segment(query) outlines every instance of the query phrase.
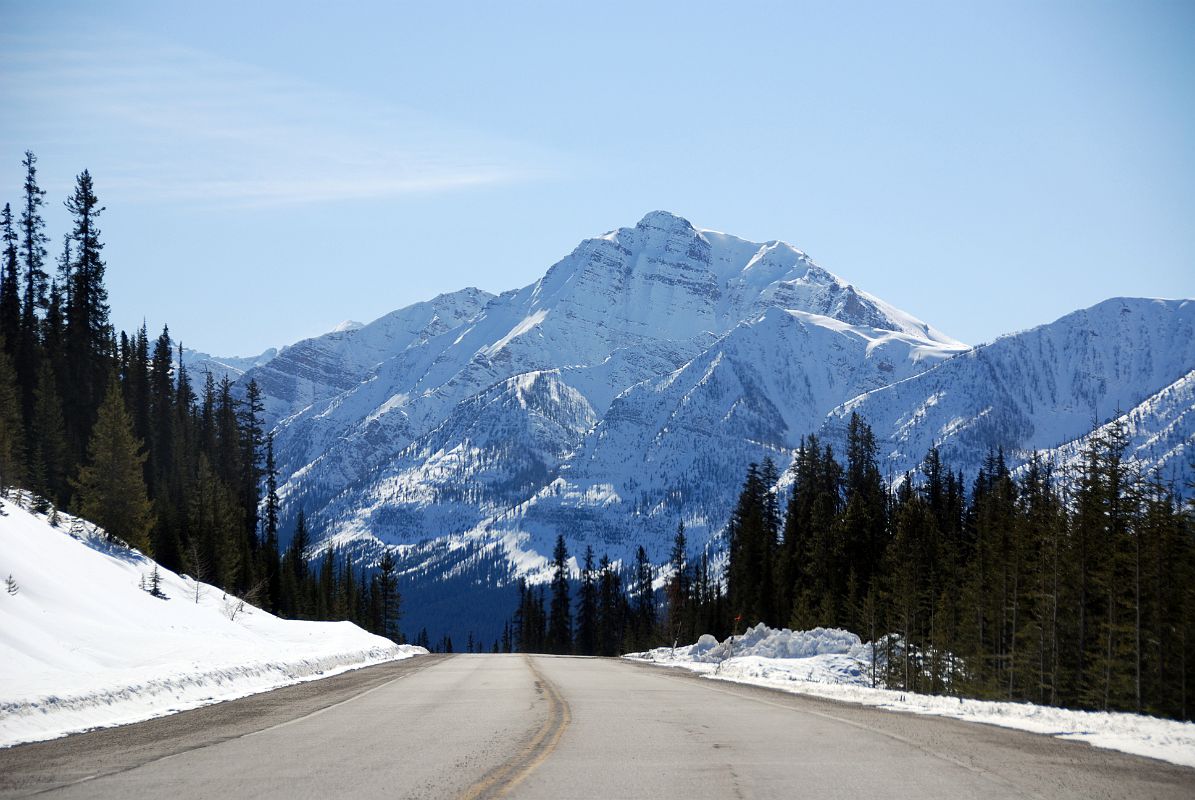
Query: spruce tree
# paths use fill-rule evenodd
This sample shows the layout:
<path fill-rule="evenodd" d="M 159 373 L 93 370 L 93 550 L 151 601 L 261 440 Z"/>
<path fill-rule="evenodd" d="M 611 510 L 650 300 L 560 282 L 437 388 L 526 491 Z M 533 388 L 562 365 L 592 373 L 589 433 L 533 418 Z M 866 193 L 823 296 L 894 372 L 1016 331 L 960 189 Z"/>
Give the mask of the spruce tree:
<path fill-rule="evenodd" d="M 279 500 L 277 492 L 277 469 L 274 455 L 273 436 L 272 431 L 266 438 L 266 461 L 265 465 L 266 491 L 263 525 L 264 529 L 263 555 L 268 583 L 269 606 L 272 611 L 277 611 L 281 589 L 280 583 L 278 526 L 279 522 Z"/>
<path fill-rule="evenodd" d="M 553 568 L 551 614 L 548 630 L 548 645 L 550 652 L 561 654 L 572 653 L 572 624 L 567 567 L 568 555 L 563 536 L 558 535 L 553 554 Z"/>
<path fill-rule="evenodd" d="M 635 647 L 650 647 L 654 642 L 656 622 L 656 613 L 654 583 L 654 571 L 644 548 L 641 544 L 636 550 L 635 571 L 635 592 L 636 596 L 635 617 L 636 623 Z"/>
<path fill-rule="evenodd" d="M 20 329 L 14 362 L 19 385 L 22 389 L 22 407 L 27 433 L 31 425 L 38 366 L 40 360 L 39 343 L 39 313 L 47 307 L 46 289 L 48 276 L 44 269 L 45 245 L 49 240 L 43 231 L 44 223 L 41 213 L 45 192 L 38 186 L 36 178 L 36 155 L 27 150 L 22 165 L 27 170 L 23 188 L 25 201 L 20 220 L 19 253 L 24 281 L 24 296 L 21 307 Z"/>
<path fill-rule="evenodd" d="M 582 570 L 578 601 L 576 641 L 576 652 L 581 655 L 595 656 L 597 650 L 598 598 L 597 577 L 595 570 L 593 547 L 587 545 Z"/>
<path fill-rule="evenodd" d="M 21 418 L 20 401 L 10 357 L 4 347 L 4 342 L 0 340 L 0 490 L 20 483 L 24 476 L 24 430 Z"/>
<path fill-rule="evenodd" d="M 155 340 L 149 367 L 149 386 L 148 390 L 150 433 L 149 443 L 151 472 L 154 476 L 154 484 L 165 486 L 167 477 L 174 462 L 172 447 L 174 439 L 174 405 L 175 397 L 172 360 L 172 347 L 168 327 L 164 326 L 161 335 Z"/>
<path fill-rule="evenodd" d="M 673 574 L 669 582 L 667 591 L 668 607 L 668 633 L 673 642 L 677 642 L 682 638 L 687 640 L 692 636 L 690 608 L 690 586 L 691 580 L 684 525 L 682 521 L 677 527 L 670 559 Z"/>
<path fill-rule="evenodd" d="M 142 469 L 146 457 L 132 430 L 132 423 L 126 410 L 120 388 L 113 377 L 98 414 L 88 450 L 88 464 L 82 468 L 74 485 L 78 498 L 78 514 L 102 527 L 109 535 L 122 539 L 132 547 L 148 551 L 149 543 L 148 534 L 152 523 L 150 502 L 147 495 Z"/>
<path fill-rule="evenodd" d="M 3 340 L 3 350 L 11 359 L 15 357 L 20 338 L 21 326 L 21 309 L 18 255 L 18 235 L 13 226 L 13 217 L 10 205 L 6 203 L 0 215 L 0 228 L 2 232 L 3 250 L 0 256 L 0 336 Z"/>
<path fill-rule="evenodd" d="M 237 422 L 241 432 L 241 451 L 239 459 L 242 472 L 238 481 L 242 492 L 242 501 L 246 522 L 250 530 L 255 532 L 258 524 L 258 513 L 260 497 L 259 490 L 262 479 L 262 468 L 261 464 L 265 441 L 265 435 L 262 419 L 264 408 L 261 391 L 256 381 L 251 379 L 246 387 L 245 398 L 237 413 Z"/>
<path fill-rule="evenodd" d="M 379 589 L 380 613 L 381 628 L 380 635 L 389 638 L 393 641 L 398 642 L 401 636 L 398 628 L 400 617 L 400 606 L 401 598 L 398 590 L 397 571 L 397 566 L 391 550 L 387 548 L 378 564 L 377 580 Z"/>
<path fill-rule="evenodd" d="M 39 367 L 30 446 L 31 485 L 33 489 L 59 505 L 65 505 L 69 496 L 69 476 L 73 471 L 61 403 L 53 370 L 49 361 L 42 361 Z"/>
<path fill-rule="evenodd" d="M 607 556 L 603 555 L 599 564 L 597 634 L 597 642 L 598 656 L 619 656 L 619 649 L 623 636 L 626 602 L 623 594 L 620 575 Z"/>
<path fill-rule="evenodd" d="M 75 244 L 75 257 L 71 265 L 67 287 L 64 352 L 65 368 L 72 390 L 66 400 L 69 439 L 80 441 L 89 426 L 102 397 L 109 365 L 105 364 L 110 333 L 108 297 L 104 281 L 106 267 L 101 255 L 100 231 L 96 223 L 104 209 L 98 202 L 89 171 L 85 170 L 77 176 L 75 189 L 65 204 L 73 219 L 72 237 Z"/>

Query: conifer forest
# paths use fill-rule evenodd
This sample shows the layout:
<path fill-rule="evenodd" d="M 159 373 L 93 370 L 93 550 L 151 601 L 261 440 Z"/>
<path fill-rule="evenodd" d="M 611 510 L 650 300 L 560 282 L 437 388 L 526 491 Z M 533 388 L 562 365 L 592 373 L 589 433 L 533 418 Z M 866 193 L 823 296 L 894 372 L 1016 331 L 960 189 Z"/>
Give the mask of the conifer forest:
<path fill-rule="evenodd" d="M 1091 441 L 1076 475 L 1060 476 L 1036 457 L 1014 475 L 996 450 L 970 485 L 931 449 L 917 475 L 906 475 L 891 492 L 881 476 L 872 431 L 857 415 L 850 422 L 845 463 L 814 435 L 803 440 L 784 482 L 771 460 L 749 466 L 728 530 L 725 575 L 713 574 L 707 553 L 695 560 L 686 550 L 683 525 L 679 526 L 661 592 L 652 566 L 641 555 L 625 577 L 604 559 L 595 569 L 592 550 L 585 552 L 571 637 L 565 539 L 557 540 L 554 580 L 547 590 L 522 587 L 513 627 L 517 647 L 537 652 L 611 655 L 667 643 L 689 643 L 705 632 L 721 638 L 760 622 L 805 631 L 819 626 L 848 629 L 872 644 L 873 685 L 924 693 L 1029 702 L 1092 710 L 1120 710 L 1191 719 L 1195 637 L 1195 529 L 1190 508 L 1158 477 L 1137 474 L 1124 458 L 1124 434 L 1115 427 Z"/>
<path fill-rule="evenodd" d="M 230 380 L 189 374 L 167 326 L 154 338 L 147 329 L 116 332 L 110 322 L 100 221 L 103 211 L 90 172 L 82 171 L 65 203 L 72 222 L 51 265 L 44 213 L 47 192 L 38 185 L 36 156 L 27 150 L 22 165 L 26 176 L 17 203 L 6 202 L 2 210 L 3 249 L 0 276 L 0 486 L 29 489 L 43 506 L 71 510 L 102 528 L 108 535 L 150 555 L 165 568 L 188 574 L 287 618 L 351 620 L 372 631 L 399 640 L 400 599 L 394 562 L 387 557 L 373 571 L 358 570 L 329 548 L 315 567 L 306 558 L 310 535 L 300 510 L 289 547 L 279 550 L 277 478 L 271 437 L 264 431 L 260 396 L 255 384 L 235 390 Z"/>
<path fill-rule="evenodd" d="M 1077 469 L 1062 475 L 1041 458 L 1010 471 L 1000 450 L 992 451 L 978 475 L 968 479 L 930 449 L 919 469 L 890 484 L 881 476 L 874 437 L 865 420 L 854 416 L 842 455 L 813 435 L 804 439 L 784 477 L 772 461 L 750 465 L 720 548 L 692 552 L 678 523 L 669 564 L 654 567 L 641 546 L 633 564 L 614 563 L 588 546 L 571 568 L 566 535 L 557 536 L 549 585 L 517 584 L 518 604 L 499 642 L 468 642 L 467 649 L 610 656 L 663 644 L 690 643 L 706 632 L 722 638 L 759 622 L 796 629 L 837 626 L 872 644 L 874 684 L 926 693 L 1041 703 L 1084 709 L 1125 710 L 1190 720 L 1195 702 L 1195 521 L 1176 490 L 1155 475 L 1139 474 L 1125 457 L 1126 435 L 1114 426 L 1090 440 Z M 376 633 L 402 641 L 398 566 L 388 549 L 376 565 L 360 566 L 328 547 L 311 563 L 312 533 L 300 509 L 287 547 L 280 547 L 278 476 L 258 386 L 189 373 L 170 330 L 116 331 L 110 323 L 100 205 L 91 174 L 84 169 L 64 203 L 72 223 L 57 242 L 46 232 L 35 154 L 26 151 L 19 197 L 3 206 L 0 278 L 0 485 L 30 490 L 44 508 L 68 509 L 159 562 L 289 618 L 351 620 Z M 433 645 L 425 629 L 414 640 L 430 648 L 452 651 L 448 637 Z"/>

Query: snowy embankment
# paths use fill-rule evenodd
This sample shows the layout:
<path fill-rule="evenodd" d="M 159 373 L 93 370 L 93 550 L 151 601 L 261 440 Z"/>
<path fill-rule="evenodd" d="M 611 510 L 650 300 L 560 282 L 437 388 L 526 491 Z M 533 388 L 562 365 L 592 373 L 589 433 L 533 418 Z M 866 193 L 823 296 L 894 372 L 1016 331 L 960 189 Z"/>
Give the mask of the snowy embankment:
<path fill-rule="evenodd" d="M 149 593 L 155 563 L 138 552 L 107 542 L 89 526 L 60 515 L 57 528 L 41 517 L 5 501 L 0 519 L 0 676 L 0 747 L 53 738 L 79 731 L 134 722 L 426 652 L 423 648 L 397 645 L 347 622 L 288 621 L 224 595 L 218 588 L 159 569 L 161 598 Z"/>
<path fill-rule="evenodd" d="M 623 657 L 691 670 L 708 678 L 757 685 L 795 693 L 913 713 L 951 717 L 1085 742 L 1093 746 L 1140 755 L 1195 768 L 1195 724 L 1126 713 L 1078 711 L 1034 704 L 961 699 L 956 697 L 924 695 L 871 687 L 871 648 L 853 634 L 843 630 L 818 628 L 810 631 L 773 630 L 761 624 L 734 638 L 733 655 L 728 641 L 719 642 L 707 633 L 696 644 L 674 648 L 664 647 Z"/>

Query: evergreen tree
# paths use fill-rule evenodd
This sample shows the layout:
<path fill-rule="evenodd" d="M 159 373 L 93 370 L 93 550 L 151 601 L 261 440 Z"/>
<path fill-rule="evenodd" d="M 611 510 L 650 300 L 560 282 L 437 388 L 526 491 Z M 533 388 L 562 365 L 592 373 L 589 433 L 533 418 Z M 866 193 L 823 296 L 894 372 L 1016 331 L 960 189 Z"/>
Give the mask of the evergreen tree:
<path fill-rule="evenodd" d="M 161 335 L 155 340 L 149 370 L 149 380 L 150 464 L 154 486 L 165 487 L 168 476 L 174 462 L 172 445 L 174 440 L 174 408 L 175 396 L 172 360 L 172 347 L 168 327 L 164 326 Z"/>
<path fill-rule="evenodd" d="M 53 370 L 48 361 L 43 361 L 39 366 L 30 449 L 31 484 L 36 491 L 60 505 L 65 505 L 69 495 L 69 476 L 72 464 L 66 439 L 64 419 Z"/>
<path fill-rule="evenodd" d="M 754 463 L 748 466 L 747 476 L 728 526 L 729 560 L 727 575 L 728 590 L 732 615 L 741 615 L 749 626 L 761 621 L 767 622 L 774 600 L 773 568 L 772 561 L 776 547 L 776 521 L 767 519 L 774 498 L 769 497 L 770 487 L 760 466 Z"/>
<path fill-rule="evenodd" d="M 572 625 L 567 567 L 568 555 L 563 536 L 558 535 L 553 554 L 553 568 L 551 612 L 548 630 L 548 645 L 550 652 L 561 654 L 572 653 Z"/>
<path fill-rule="evenodd" d="M 581 655 L 591 656 L 597 654 L 598 599 L 597 576 L 595 572 L 593 546 L 587 546 L 584 558 L 578 602 L 576 644 L 576 652 Z"/>
<path fill-rule="evenodd" d="M 269 604 L 270 610 L 277 611 L 281 590 L 279 562 L 279 542 L 278 535 L 279 513 L 279 500 L 277 492 L 277 470 L 274 453 L 273 436 L 272 431 L 266 438 L 266 461 L 265 465 L 266 493 L 263 525 L 264 529 L 263 555 L 268 583 Z"/>
<path fill-rule="evenodd" d="M 21 333 L 21 314 L 20 285 L 18 261 L 18 244 L 19 238 L 13 226 L 13 217 L 10 205 L 6 203 L 0 215 L 0 228 L 2 232 L 3 250 L 0 256 L 0 337 L 3 341 L 4 353 L 11 359 L 15 357 Z"/>
<path fill-rule="evenodd" d="M 23 188 L 25 202 L 20 221 L 20 242 L 19 253 L 24 279 L 24 297 L 21 307 L 20 330 L 14 362 L 19 385 L 22 389 L 22 406 L 27 434 L 31 425 L 39 359 L 39 313 L 47 307 L 46 289 L 48 276 L 44 269 L 45 245 L 49 240 L 43 231 L 44 223 L 41 214 L 45 192 L 38 186 L 36 178 L 36 155 L 27 150 L 22 165 L 27 170 Z"/>
<path fill-rule="evenodd" d="M 5 489 L 21 482 L 24 477 L 24 432 L 21 416 L 19 395 L 10 358 L 4 347 L 4 342 L 0 340 L 0 489 Z"/>
<path fill-rule="evenodd" d="M 380 605 L 381 627 L 380 634 L 396 642 L 400 639 L 398 624 L 400 617 L 400 596 L 397 586 L 397 567 L 391 551 L 387 547 L 378 565 L 377 579 L 380 595 Z"/>
<path fill-rule="evenodd" d="M 101 257 L 100 231 L 96 224 L 103 209 L 94 193 L 90 173 L 85 169 L 77 178 L 75 190 L 65 203 L 72 216 L 75 257 L 69 276 L 65 320 L 64 356 L 66 373 L 72 390 L 67 398 L 68 439 L 78 442 L 83 441 L 105 390 L 104 382 L 111 366 L 107 363 L 107 344 L 111 337 L 107 291 L 104 284 L 105 264 Z"/>
<path fill-rule="evenodd" d="M 656 631 L 656 612 L 654 584 L 654 570 L 647 556 L 645 550 L 641 544 L 636 550 L 635 573 L 635 631 L 634 641 L 637 649 L 652 646 Z"/>
<path fill-rule="evenodd" d="M 678 642 L 682 639 L 689 640 L 695 636 L 692 628 L 690 574 L 684 525 L 682 521 L 678 525 L 673 545 L 670 561 L 673 573 L 668 585 L 667 593 L 668 603 L 668 632 L 673 642 Z"/>
<path fill-rule="evenodd" d="M 627 603 L 622 586 L 621 576 L 607 556 L 603 555 L 599 567 L 597 640 L 598 639 L 598 655 L 610 657 L 619 655 L 628 614 Z"/>
<path fill-rule="evenodd" d="M 80 515 L 102 527 L 109 535 L 122 539 L 133 547 L 148 551 L 148 534 L 152 522 L 150 505 L 142 473 L 142 466 L 145 460 L 142 445 L 133 435 L 132 423 L 125 408 L 120 387 L 112 380 L 93 429 L 88 454 L 88 463 L 80 472 L 75 488 L 78 495 L 78 510 Z"/>
<path fill-rule="evenodd" d="M 847 575 L 840 572 L 835 590 L 842 599 L 846 620 L 850 624 L 850 609 L 857 608 L 870 586 L 871 579 L 878 567 L 886 546 L 887 513 L 887 495 L 876 458 L 877 449 L 874 434 L 858 414 L 853 413 L 848 427 L 847 458 L 844 486 L 844 507 L 839 525 L 847 573 L 853 571 L 856 579 L 852 591 L 847 591 Z"/>
<path fill-rule="evenodd" d="M 256 531 L 258 522 L 259 492 L 262 477 L 261 458 L 265 441 L 265 435 L 261 417 L 264 412 L 264 407 L 260 389 L 256 381 L 251 379 L 247 385 L 245 399 L 239 410 L 237 422 L 241 432 L 241 448 L 240 461 L 242 472 L 239 483 L 243 490 L 242 504 L 246 521 L 251 531 Z"/>

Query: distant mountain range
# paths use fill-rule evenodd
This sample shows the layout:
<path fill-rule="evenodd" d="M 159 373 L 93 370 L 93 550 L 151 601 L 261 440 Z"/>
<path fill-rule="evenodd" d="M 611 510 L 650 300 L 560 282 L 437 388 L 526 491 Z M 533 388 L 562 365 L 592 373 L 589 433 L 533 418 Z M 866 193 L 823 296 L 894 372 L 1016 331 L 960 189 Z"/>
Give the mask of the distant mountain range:
<path fill-rule="evenodd" d="M 718 542 L 747 464 L 771 456 L 783 470 L 803 436 L 816 432 L 839 449 L 850 414 L 857 411 L 876 431 L 882 469 L 893 481 L 915 467 L 935 443 L 951 467 L 973 476 L 990 449 L 1000 446 L 1014 468 L 1040 449 L 1061 465 L 1073 461 L 1093 427 L 1123 418 L 1132 436 L 1132 456 L 1183 488 L 1195 473 L 1195 300 L 1114 299 L 973 349 L 833 275 L 784 242 L 755 243 L 693 226 L 681 217 L 657 210 L 635 225 L 584 241 L 533 284 L 495 296 L 473 287 L 408 306 L 363 326 L 351 325 L 248 360 L 188 355 L 192 372 L 217 364 L 239 383 L 258 381 L 274 429 L 287 517 L 304 508 L 321 540 L 367 560 L 390 545 L 404 564 L 413 623 L 432 608 L 491 639 L 510 607 L 477 612 L 477 601 L 518 574 L 541 578 L 556 534 L 563 533 L 574 556 L 587 546 L 624 562 L 641 543 L 656 562 L 664 561 L 677 523 L 683 520 L 695 549 Z"/>

